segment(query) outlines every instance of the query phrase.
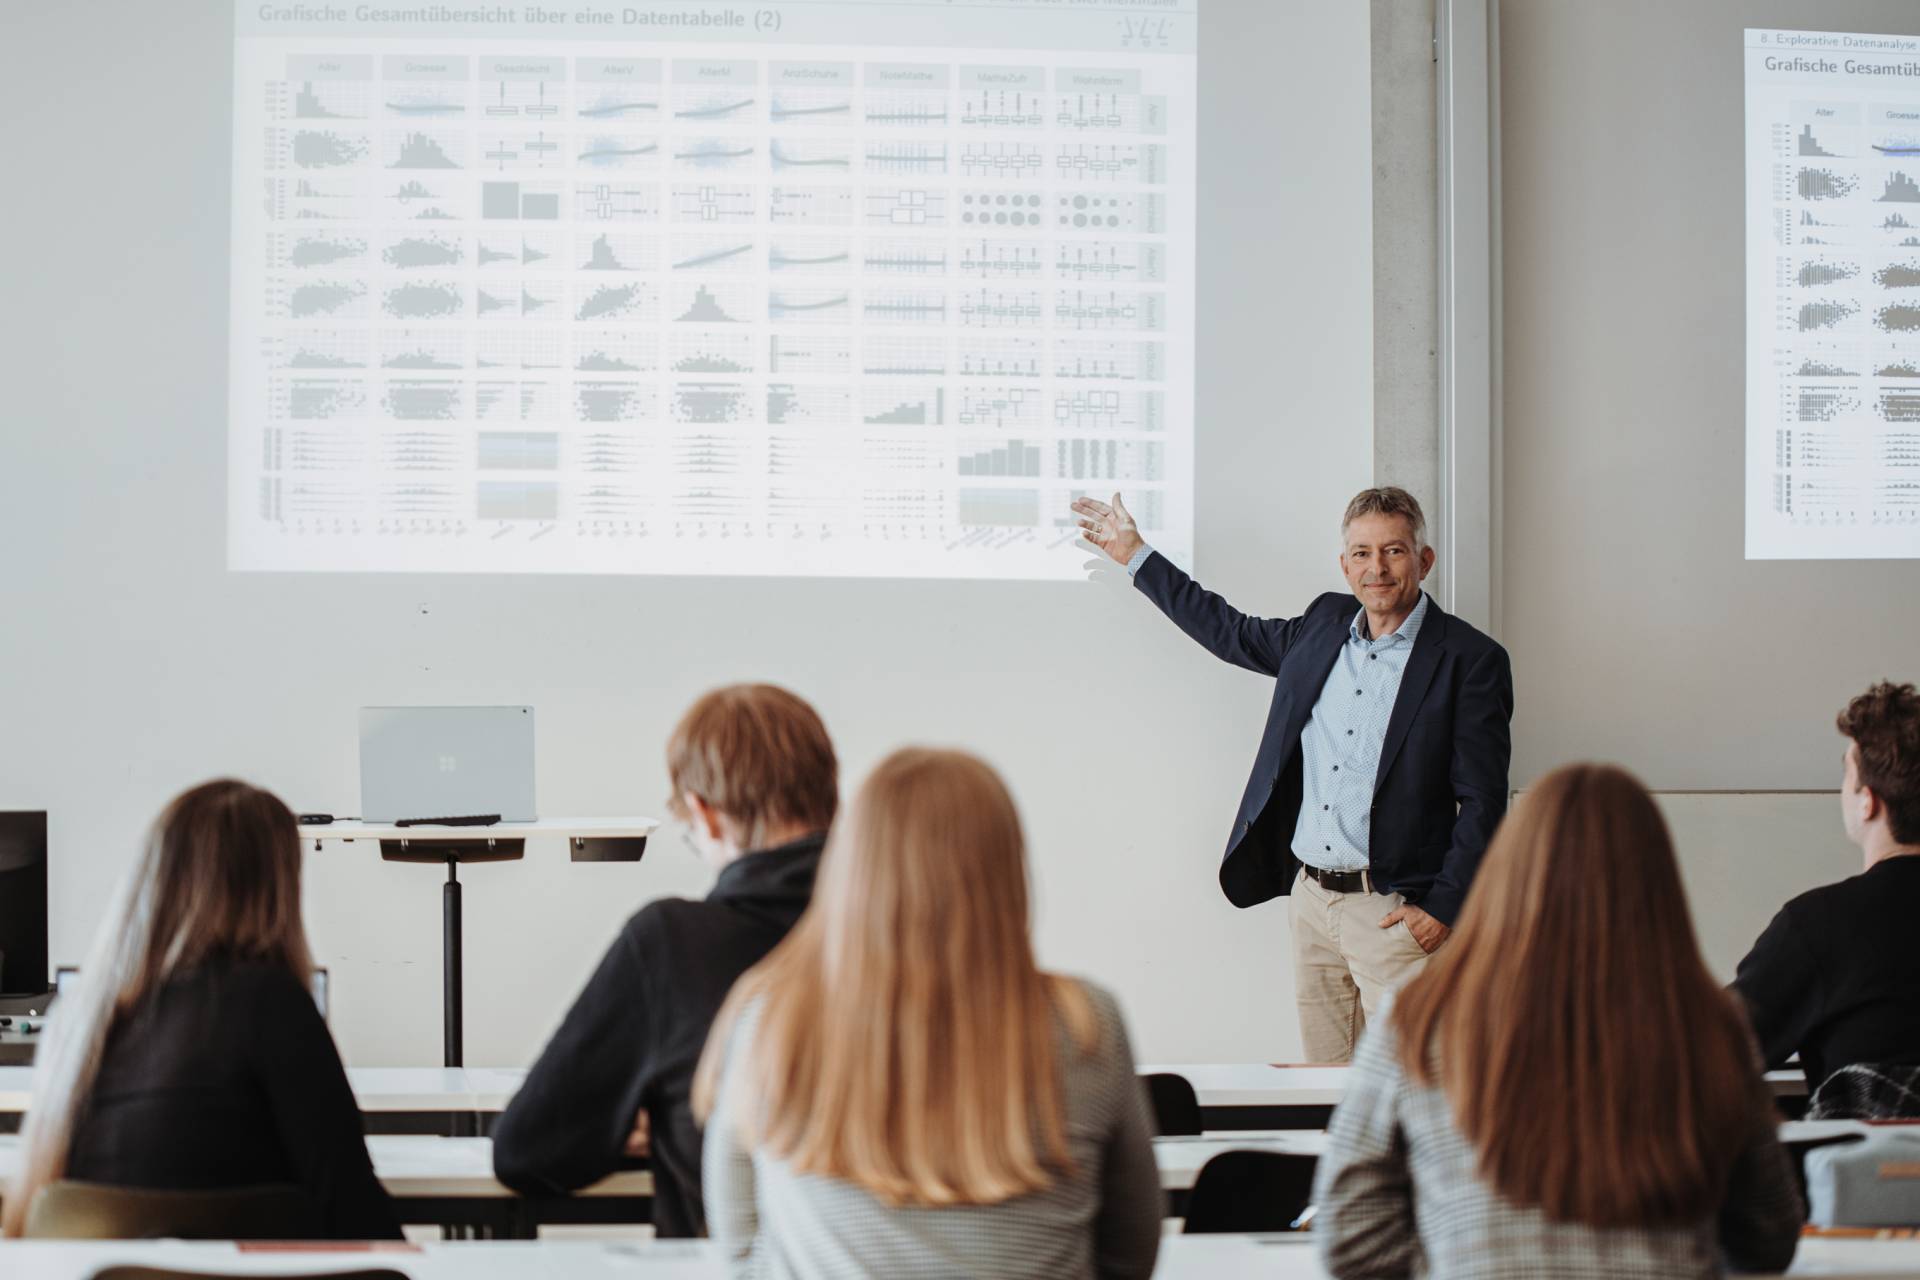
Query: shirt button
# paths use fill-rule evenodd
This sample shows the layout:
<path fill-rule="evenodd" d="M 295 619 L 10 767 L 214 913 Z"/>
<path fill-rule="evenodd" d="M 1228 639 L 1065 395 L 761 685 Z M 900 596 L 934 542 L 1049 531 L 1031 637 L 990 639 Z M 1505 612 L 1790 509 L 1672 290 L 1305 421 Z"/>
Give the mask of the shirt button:
<path fill-rule="evenodd" d="M 1330 805 L 1323 805 L 1323 811 L 1330 811 Z"/>
<path fill-rule="evenodd" d="M 1355 692 L 1357 696 L 1362 695 L 1364 690 L 1360 689 L 1356 689 Z"/>
<path fill-rule="evenodd" d="M 1330 846 L 1325 846 L 1325 851 L 1330 852 L 1332 847 Z"/>
<path fill-rule="evenodd" d="M 1338 772 L 1340 767 L 1336 765 L 1332 767 L 1332 772 Z"/>
<path fill-rule="evenodd" d="M 1350 729 L 1346 731 L 1347 736 L 1353 736 L 1354 731 Z"/>
<path fill-rule="evenodd" d="M 1369 654 L 1369 660 L 1377 660 L 1377 654 Z"/>

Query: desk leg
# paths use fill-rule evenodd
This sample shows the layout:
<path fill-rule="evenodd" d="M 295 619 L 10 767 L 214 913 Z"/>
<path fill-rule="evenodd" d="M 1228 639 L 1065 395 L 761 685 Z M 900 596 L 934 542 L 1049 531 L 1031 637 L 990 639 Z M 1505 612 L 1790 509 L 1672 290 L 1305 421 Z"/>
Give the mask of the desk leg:
<path fill-rule="evenodd" d="M 444 1066 L 451 1068 L 463 1067 L 463 1012 L 461 888 L 457 878 L 457 861 L 450 856 L 447 860 L 448 877 L 443 890 L 443 970 Z"/>

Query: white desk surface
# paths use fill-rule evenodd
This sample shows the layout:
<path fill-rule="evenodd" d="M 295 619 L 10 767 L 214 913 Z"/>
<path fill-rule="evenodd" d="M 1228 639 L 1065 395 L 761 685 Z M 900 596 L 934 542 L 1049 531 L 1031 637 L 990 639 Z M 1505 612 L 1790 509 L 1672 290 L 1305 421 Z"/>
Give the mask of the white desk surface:
<path fill-rule="evenodd" d="M 501 1199 L 515 1195 L 493 1176 L 491 1139 L 455 1138 L 427 1135 L 373 1135 L 365 1139 L 376 1174 L 389 1194 L 399 1198 Z M 1324 1131 L 1212 1131 L 1203 1135 L 1154 1138 L 1153 1145 L 1163 1191 L 1190 1191 L 1202 1167 L 1214 1156 L 1238 1149 L 1320 1157 L 1327 1147 Z M 652 1195 L 652 1177 L 646 1170 L 620 1171 L 578 1194 L 593 1197 Z M 1784 1141 L 1805 1141 L 1868 1131 L 1868 1125 L 1843 1122 L 1791 1122 L 1782 1126 L 1781 1135 Z M 20 1138 L 0 1135 L 0 1185 L 11 1180 L 20 1160 Z"/>
<path fill-rule="evenodd" d="M 650 836 L 661 824 L 651 817 L 624 816 L 620 817 L 544 818 L 529 822 L 501 822 L 486 826 L 395 825 L 391 823 L 369 823 L 353 820 L 300 826 L 302 840 L 453 839 L 519 839 L 537 837 L 629 838 Z"/>
<path fill-rule="evenodd" d="M 0 1242 L 0 1273 L 12 1280 L 87 1280 L 103 1266 L 132 1263 L 214 1274 L 266 1275 L 323 1273 L 369 1267 L 390 1267 L 416 1280 L 675 1280 L 721 1280 L 726 1274 L 716 1247 L 707 1242 L 677 1241 L 614 1244 L 566 1241 L 441 1243 L 386 1248 L 312 1251 L 246 1251 L 230 1243 L 180 1242 L 60 1242 Z M 1167 1280 L 1325 1280 L 1309 1236 L 1180 1235 L 1162 1237 L 1156 1276 Z M 1831 1280 L 1920 1274 L 1920 1240 L 1851 1240 L 1803 1238 L 1790 1274 L 1826 1277 Z"/>
<path fill-rule="evenodd" d="M 1343 1095 L 1349 1070 L 1345 1065 L 1257 1064 L 1144 1064 L 1137 1067 L 1139 1074 L 1168 1073 L 1183 1075 L 1194 1087 L 1201 1107 L 1252 1106 L 1335 1106 Z M 1806 1079 L 1798 1067 L 1767 1073 L 1767 1081 L 1776 1096 L 1804 1096 Z"/>
<path fill-rule="evenodd" d="M 430 1135 L 369 1135 L 365 1141 L 377 1176 L 391 1197 L 399 1198 L 507 1199 L 517 1194 L 494 1179 L 491 1139 L 442 1137 Z M 626 1197 L 651 1196 L 654 1187 L 651 1173 L 645 1170 L 620 1171 L 576 1194 L 587 1197 Z M 9 1183 L 19 1169 L 22 1148 L 19 1135 L 0 1136 L 0 1187 Z"/>
<path fill-rule="evenodd" d="M 1192 1084 L 1202 1107 L 1249 1106 L 1335 1106 L 1343 1095 L 1349 1071 L 1346 1066 L 1253 1064 L 1143 1064 L 1135 1068 L 1140 1075 L 1167 1073 L 1180 1075 Z"/>
<path fill-rule="evenodd" d="M 363 1113 L 471 1112 L 496 1113 L 503 1110 L 526 1076 L 525 1068 L 360 1067 L 347 1069 L 349 1080 Z M 1348 1068 L 1336 1066 L 1277 1066 L 1266 1064 L 1150 1064 L 1137 1067 L 1141 1074 L 1168 1072 L 1180 1074 L 1193 1084 L 1202 1107 L 1251 1106 L 1336 1106 L 1344 1092 Z M 0 1113 L 24 1113 L 31 1099 L 32 1067 L 0 1067 Z M 1804 1095 L 1804 1077 L 1795 1070 L 1769 1073 L 1768 1080 L 1777 1096 Z"/>
<path fill-rule="evenodd" d="M 369 1135 L 365 1141 L 377 1176 L 389 1194 L 397 1198 L 503 1199 L 516 1194 L 494 1178 L 490 1138 L 458 1138 L 423 1135 Z M 1159 1137 L 1153 1141 L 1163 1189 L 1176 1192 L 1190 1189 L 1207 1160 L 1227 1150 L 1256 1150 L 1320 1156 L 1326 1146 L 1323 1131 L 1224 1131 L 1196 1137 Z M 577 1194 L 590 1197 L 651 1196 L 653 1187 L 651 1174 L 644 1170 L 620 1171 Z M 6 1185 L 17 1173 L 21 1156 L 19 1136 L 0 1136 L 0 1186 Z"/>
<path fill-rule="evenodd" d="M 403 1068 L 377 1067 L 348 1069 L 349 1082 L 362 1113 L 420 1113 L 500 1110 L 511 1091 L 502 1097 L 497 1091 L 490 1096 L 501 1104 L 490 1108 L 479 1106 L 470 1071 L 457 1068 Z M 0 1067 L 0 1113 L 24 1113 L 30 1106 L 35 1068 L 24 1066 Z"/>

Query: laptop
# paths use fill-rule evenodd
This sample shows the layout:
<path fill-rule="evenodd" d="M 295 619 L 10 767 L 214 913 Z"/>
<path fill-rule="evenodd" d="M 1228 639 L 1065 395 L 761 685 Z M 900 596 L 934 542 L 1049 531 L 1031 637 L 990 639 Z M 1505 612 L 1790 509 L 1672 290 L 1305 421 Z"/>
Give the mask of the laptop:
<path fill-rule="evenodd" d="M 534 821 L 534 715 L 529 706 L 487 707 L 363 707 L 360 711 L 361 817 L 369 823 L 496 814 L 508 822 Z"/>

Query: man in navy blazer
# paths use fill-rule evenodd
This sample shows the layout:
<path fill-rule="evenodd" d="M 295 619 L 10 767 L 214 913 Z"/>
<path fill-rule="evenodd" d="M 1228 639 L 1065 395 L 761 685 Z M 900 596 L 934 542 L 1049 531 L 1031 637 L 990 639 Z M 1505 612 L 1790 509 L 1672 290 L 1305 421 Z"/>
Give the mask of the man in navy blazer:
<path fill-rule="evenodd" d="M 1450 932 L 1507 798 L 1513 697 L 1509 657 L 1501 645 L 1433 602 L 1420 587 L 1434 562 L 1418 500 L 1397 487 L 1364 490 L 1346 508 L 1340 563 L 1353 595 L 1323 594 L 1295 619 L 1268 619 L 1243 614 L 1144 544 L 1118 493 L 1111 505 L 1084 498 L 1072 504 L 1086 539 L 1130 571 L 1137 588 L 1190 636 L 1217 657 L 1276 680 L 1266 726 L 1219 873 L 1221 886 L 1235 906 L 1250 907 L 1285 894 L 1290 900 L 1297 1001 L 1305 1050 L 1311 1062 L 1344 1062 L 1383 995 L 1418 973 Z"/>

